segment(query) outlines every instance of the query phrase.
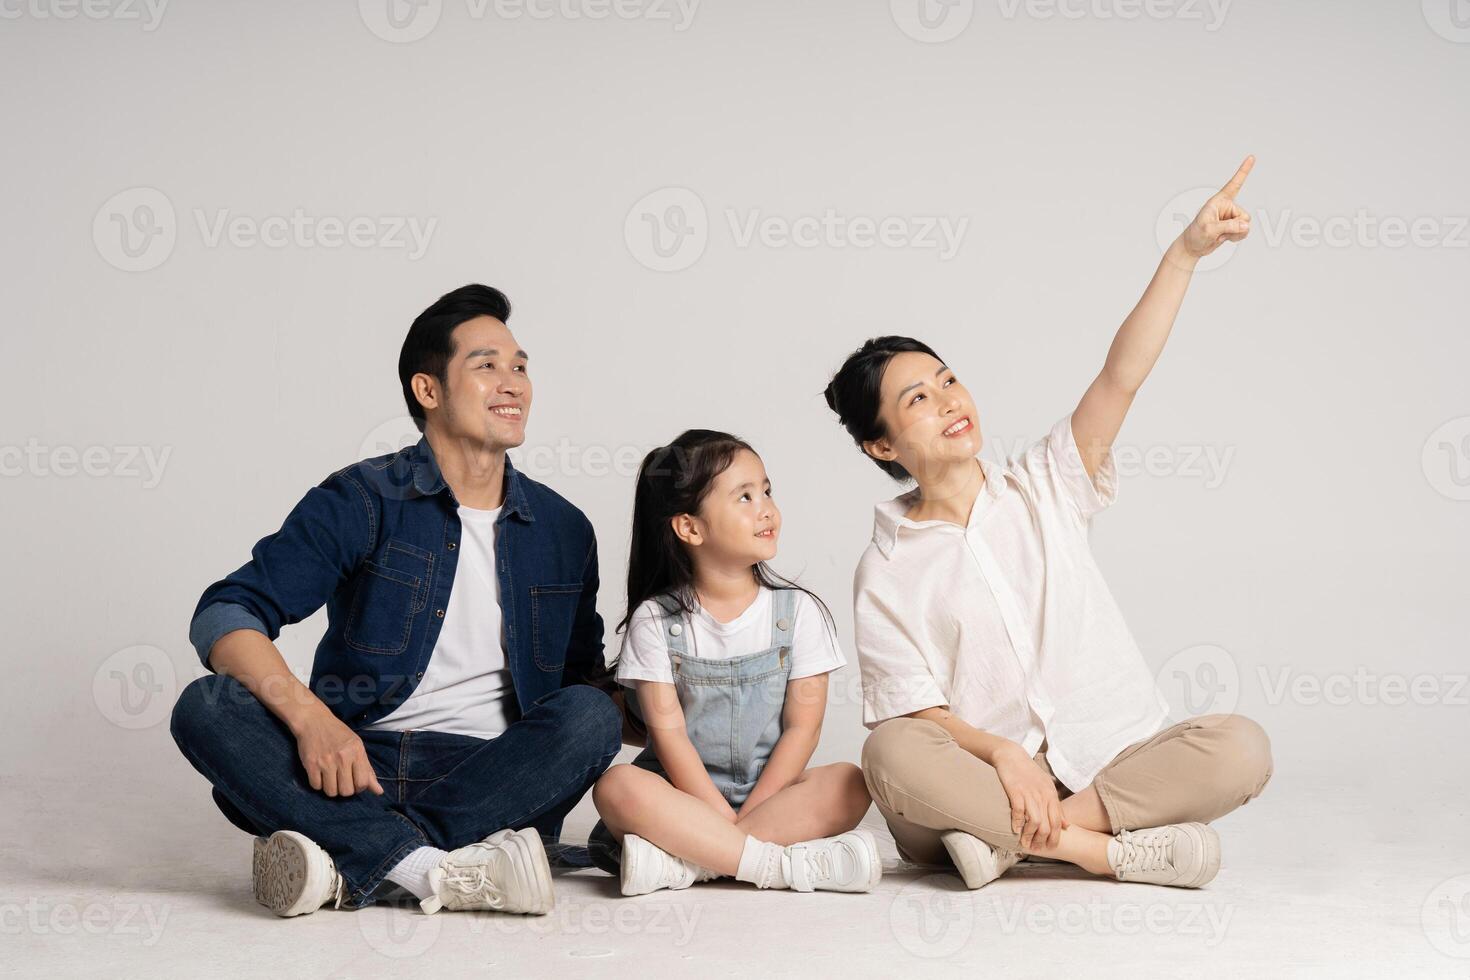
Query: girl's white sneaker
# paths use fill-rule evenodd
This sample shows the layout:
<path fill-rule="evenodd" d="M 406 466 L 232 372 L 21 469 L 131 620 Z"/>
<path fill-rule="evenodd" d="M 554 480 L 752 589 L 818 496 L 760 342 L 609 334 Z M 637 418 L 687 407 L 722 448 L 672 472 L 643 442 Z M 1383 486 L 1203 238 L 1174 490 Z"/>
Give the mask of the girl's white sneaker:
<path fill-rule="evenodd" d="M 292 831 L 278 831 L 268 838 L 255 838 L 252 865 L 252 883 L 255 899 L 279 916 L 289 917 L 313 912 L 329 902 L 333 902 L 340 908 L 344 884 L 327 852 L 303 835 Z"/>
<path fill-rule="evenodd" d="M 998 878 L 1020 861 L 1022 852 L 993 847 L 981 839 L 962 831 L 954 830 L 941 834 L 941 840 L 968 889 L 977 889 Z"/>
<path fill-rule="evenodd" d="M 518 831 L 501 830 L 481 841 L 452 851 L 427 875 L 434 895 L 421 901 L 423 911 L 431 914 L 442 908 L 452 910 L 485 910 L 529 914 L 547 914 L 555 903 L 549 864 L 539 833 L 531 827 Z"/>
<path fill-rule="evenodd" d="M 637 896 L 663 889 L 684 889 L 701 879 L 701 870 L 696 865 L 672 855 L 637 835 L 627 834 L 623 838 L 620 866 L 620 889 L 623 896 Z"/>
<path fill-rule="evenodd" d="M 1118 880 L 1191 888 L 1201 887 L 1215 877 L 1220 867 L 1221 851 L 1217 832 L 1203 823 L 1186 823 L 1122 832 L 1108 844 L 1108 862 Z"/>
<path fill-rule="evenodd" d="M 876 843 L 871 833 L 865 830 L 855 830 L 838 836 L 797 843 L 784 848 L 782 854 L 782 874 L 792 890 L 806 892 L 821 890 L 848 892 L 868 892 L 876 885 L 882 876 L 882 866 Z"/>

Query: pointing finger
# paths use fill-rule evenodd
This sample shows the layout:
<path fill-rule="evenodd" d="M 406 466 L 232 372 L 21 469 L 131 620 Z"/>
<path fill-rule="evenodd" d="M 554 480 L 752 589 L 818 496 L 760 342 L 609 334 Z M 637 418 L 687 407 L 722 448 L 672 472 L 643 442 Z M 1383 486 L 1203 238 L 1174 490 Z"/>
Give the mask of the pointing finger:
<path fill-rule="evenodd" d="M 1254 155 L 1248 155 L 1235 174 L 1222 189 L 1222 193 L 1231 198 L 1238 195 L 1254 165 L 1255 161 Z"/>

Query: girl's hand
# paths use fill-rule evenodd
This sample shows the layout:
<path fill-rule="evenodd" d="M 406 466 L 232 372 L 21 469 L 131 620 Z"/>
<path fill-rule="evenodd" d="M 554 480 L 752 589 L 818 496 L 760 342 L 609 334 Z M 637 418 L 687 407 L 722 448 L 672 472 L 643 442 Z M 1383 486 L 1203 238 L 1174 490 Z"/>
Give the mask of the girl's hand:
<path fill-rule="evenodd" d="M 1208 256 L 1225 242 L 1238 242 L 1247 237 L 1251 224 L 1250 214 L 1238 205 L 1236 199 L 1254 165 L 1255 159 L 1253 155 L 1246 158 L 1236 173 L 1225 186 L 1208 200 L 1193 221 L 1180 236 L 1179 241 L 1185 252 L 1196 259 Z"/>
<path fill-rule="evenodd" d="M 1011 830 L 1021 836 L 1020 848 L 1029 853 L 1034 847 L 1050 849 L 1057 845 L 1062 830 L 1070 825 L 1064 817 L 1053 780 L 1025 752 L 1018 744 L 1012 743 L 996 751 L 992 763 L 1011 806 Z"/>

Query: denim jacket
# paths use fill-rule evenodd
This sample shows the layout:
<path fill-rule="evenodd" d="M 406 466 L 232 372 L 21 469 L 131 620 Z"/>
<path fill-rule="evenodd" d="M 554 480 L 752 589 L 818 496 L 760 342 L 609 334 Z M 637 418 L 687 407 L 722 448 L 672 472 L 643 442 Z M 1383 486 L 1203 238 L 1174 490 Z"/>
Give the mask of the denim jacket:
<path fill-rule="evenodd" d="M 454 582 L 461 531 L 455 496 L 446 483 L 426 439 L 415 445 L 343 468 L 309 491 L 277 531 L 256 543 L 249 562 L 205 590 L 194 611 L 189 638 L 207 669 L 213 643 L 230 631 L 248 627 L 276 640 L 283 626 L 303 620 L 326 604 L 329 625 L 316 650 L 309 687 L 335 714 L 354 729 L 374 723 L 402 703 L 422 679 L 437 641 Z M 582 512 L 552 490 L 517 472 L 507 457 L 503 509 L 497 521 L 497 563 L 507 659 L 519 711 L 561 687 L 579 683 L 603 684 L 603 622 L 596 610 L 598 559 L 593 528 Z"/>

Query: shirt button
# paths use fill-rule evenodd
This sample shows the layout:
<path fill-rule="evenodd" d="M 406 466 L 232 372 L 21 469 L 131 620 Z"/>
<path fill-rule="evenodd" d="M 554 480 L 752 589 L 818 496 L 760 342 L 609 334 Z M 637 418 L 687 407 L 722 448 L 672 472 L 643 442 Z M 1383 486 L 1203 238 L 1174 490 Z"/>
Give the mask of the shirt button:
<path fill-rule="evenodd" d="M 436 617 L 442 619 L 445 615 L 445 610 L 441 608 L 442 609 L 436 609 L 435 613 Z"/>
<path fill-rule="evenodd" d="M 682 632 L 682 626 L 677 623 L 670 625 L 669 630 L 670 634 L 674 636 L 679 636 Z"/>
<path fill-rule="evenodd" d="M 790 629 L 790 624 L 784 617 L 776 622 L 777 629 L 784 632 Z"/>
<path fill-rule="evenodd" d="M 450 551 L 455 551 L 457 547 L 457 543 L 452 541 L 448 543 L 447 548 Z"/>

